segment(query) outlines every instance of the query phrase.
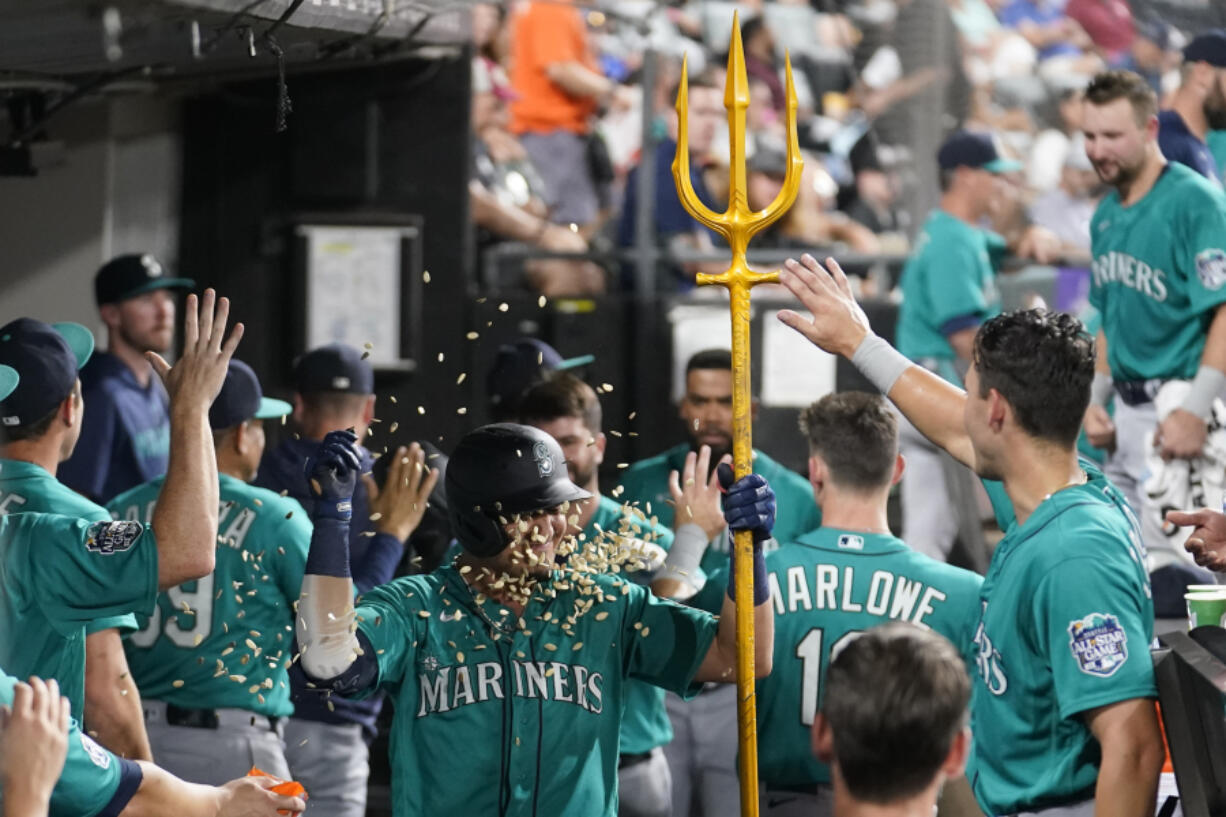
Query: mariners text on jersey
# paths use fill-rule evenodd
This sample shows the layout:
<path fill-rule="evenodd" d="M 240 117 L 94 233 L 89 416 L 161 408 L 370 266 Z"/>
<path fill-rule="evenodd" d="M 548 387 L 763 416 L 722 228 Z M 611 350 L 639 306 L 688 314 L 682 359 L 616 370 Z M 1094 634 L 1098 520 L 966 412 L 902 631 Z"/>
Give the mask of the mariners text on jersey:
<path fill-rule="evenodd" d="M 1152 267 L 1146 263 L 1126 253 L 1111 250 L 1095 257 L 1092 264 L 1094 286 L 1100 287 L 1110 283 L 1118 283 L 1143 294 L 1159 302 L 1165 302 L 1168 292 L 1164 279 L 1168 276 L 1163 270 Z"/>
<path fill-rule="evenodd" d="M 835 565 L 815 564 L 811 572 L 804 566 L 793 566 L 786 569 L 786 587 L 781 587 L 779 578 L 773 573 L 768 576 L 777 615 L 804 610 L 841 610 L 845 612 L 861 612 L 925 625 L 924 618 L 935 611 L 933 605 L 946 600 L 946 594 L 939 589 L 885 570 L 873 571 L 866 594 L 854 593 L 855 567 L 844 566 L 841 573 Z"/>
<path fill-rule="evenodd" d="M 419 662 L 420 704 L 417 713 L 418 718 L 454 710 L 466 705 L 489 700 L 505 700 L 507 687 L 512 687 L 514 697 L 572 703 L 593 714 L 600 714 L 603 708 L 603 675 L 585 666 L 552 661 L 509 661 L 512 679 L 504 679 L 503 663 L 496 661 L 480 662 L 473 666 L 440 666 L 436 658 L 428 656 Z"/>

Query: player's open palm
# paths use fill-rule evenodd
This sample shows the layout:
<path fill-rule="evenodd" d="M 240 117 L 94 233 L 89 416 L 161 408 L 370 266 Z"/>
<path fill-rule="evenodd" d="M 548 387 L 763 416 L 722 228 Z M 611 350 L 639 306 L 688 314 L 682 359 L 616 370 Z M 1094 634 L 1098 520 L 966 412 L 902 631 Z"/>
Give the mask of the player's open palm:
<path fill-rule="evenodd" d="M 721 507 L 721 493 L 716 470 L 711 463 L 711 451 L 709 446 L 703 445 L 697 453 L 688 452 L 682 472 L 670 471 L 669 488 L 675 508 L 675 522 L 678 527 L 687 523 L 698 524 L 704 531 L 709 542 L 724 530 L 726 524 Z M 727 456 L 720 461 L 730 461 Z"/>
<path fill-rule="evenodd" d="M 63 769 L 67 751 L 70 707 L 67 699 L 61 696 L 56 681 L 31 678 L 29 683 L 16 683 L 11 707 L 0 709 L 0 788 L 5 794 L 5 814 L 23 815 L 44 813 L 52 791 Z"/>
<path fill-rule="evenodd" d="M 1187 511 L 1168 511 L 1165 518 L 1167 522 L 1180 527 L 1195 526 L 1184 545 L 1198 565 L 1216 571 L 1226 570 L 1226 515 L 1216 510 L 1206 508 Z"/>
<path fill-rule="evenodd" d="M 420 523 L 427 508 L 428 499 L 437 481 L 439 474 L 438 469 L 428 468 L 425 463 L 425 453 L 418 443 L 414 442 L 408 448 L 400 447 L 394 453 L 384 484 L 381 489 L 370 475 L 362 475 L 368 492 L 372 518 L 380 531 L 391 534 L 403 542 L 408 538 Z"/>
<path fill-rule="evenodd" d="M 218 817 L 276 817 L 280 814 L 298 814 L 305 810 L 305 803 L 301 798 L 279 794 L 270 790 L 272 786 L 277 785 L 279 781 L 267 776 L 251 776 L 230 781 L 222 787 L 225 794 L 223 803 L 218 812 Z"/>
<path fill-rule="evenodd" d="M 224 380 L 230 360 L 243 334 L 244 328 L 241 323 L 235 325 L 227 339 L 225 336 L 230 304 L 227 298 L 217 298 L 214 289 L 206 289 L 199 302 L 194 294 L 186 296 L 183 351 L 179 359 L 172 368 L 157 352 L 146 352 L 147 358 L 167 388 L 173 406 L 179 405 L 208 408 L 219 392 Z"/>
<path fill-rule="evenodd" d="M 803 254 L 800 260 L 787 259 L 780 274 L 780 281 L 801 303 L 811 313 L 812 319 L 792 310 L 781 310 L 778 316 L 780 321 L 799 332 L 820 348 L 830 353 L 850 357 L 871 329 L 866 315 L 856 302 L 845 274 L 834 258 L 827 258 L 825 267 L 809 254 Z"/>

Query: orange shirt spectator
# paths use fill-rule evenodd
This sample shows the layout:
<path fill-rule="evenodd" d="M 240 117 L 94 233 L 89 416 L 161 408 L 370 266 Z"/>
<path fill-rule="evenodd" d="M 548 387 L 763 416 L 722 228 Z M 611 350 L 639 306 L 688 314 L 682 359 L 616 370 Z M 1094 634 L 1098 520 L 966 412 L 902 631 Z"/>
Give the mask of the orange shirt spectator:
<path fill-rule="evenodd" d="M 554 63 L 577 62 L 594 72 L 599 72 L 599 66 L 591 49 L 584 20 L 580 11 L 569 3 L 553 2 L 532 2 L 514 15 L 511 42 L 511 84 L 520 97 L 510 104 L 512 132 L 519 133 L 564 130 L 580 134 L 588 132 L 588 118 L 597 108 L 596 98 L 571 95 L 547 76 L 547 67 Z"/>

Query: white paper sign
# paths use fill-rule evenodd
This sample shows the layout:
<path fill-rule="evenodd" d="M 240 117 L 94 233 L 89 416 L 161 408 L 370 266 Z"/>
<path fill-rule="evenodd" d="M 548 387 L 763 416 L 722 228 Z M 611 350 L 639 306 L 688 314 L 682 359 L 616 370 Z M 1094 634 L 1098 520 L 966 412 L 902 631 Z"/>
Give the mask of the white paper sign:
<path fill-rule="evenodd" d="M 369 360 L 372 366 L 393 365 L 400 360 L 400 314 L 401 242 L 404 232 L 401 228 L 322 226 L 304 226 L 299 230 L 307 238 L 307 349 L 334 342 L 342 342 L 363 350 L 369 344 Z"/>
<path fill-rule="evenodd" d="M 763 347 L 763 362 L 761 401 L 765 406 L 804 407 L 836 389 L 836 358 L 811 344 L 806 338 L 780 322 L 776 311 L 764 314 L 762 337 Z"/>
<path fill-rule="evenodd" d="M 731 325 L 726 298 L 717 305 L 683 305 L 675 307 L 669 312 L 669 320 L 672 325 L 673 345 L 673 362 L 672 395 L 674 402 L 679 402 L 684 394 L 685 386 L 685 367 L 690 358 L 699 351 L 715 348 L 731 349 Z"/>

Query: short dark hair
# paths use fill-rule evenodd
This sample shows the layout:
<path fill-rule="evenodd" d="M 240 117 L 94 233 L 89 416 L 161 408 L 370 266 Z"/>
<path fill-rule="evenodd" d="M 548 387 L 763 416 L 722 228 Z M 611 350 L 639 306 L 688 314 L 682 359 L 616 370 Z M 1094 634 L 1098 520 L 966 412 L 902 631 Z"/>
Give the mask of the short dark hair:
<path fill-rule="evenodd" d="M 973 357 L 979 380 L 979 397 L 986 397 L 991 389 L 996 389 L 1012 407 L 1022 429 L 1034 437 L 1067 446 L 1075 444 L 1089 401 L 1095 363 L 1094 341 L 1079 320 L 1065 313 L 1031 309 L 1004 313 L 985 322 L 975 335 Z"/>
<path fill-rule="evenodd" d="M 718 348 L 712 348 L 700 351 L 691 356 L 686 365 L 686 375 L 695 370 L 732 370 L 732 358 L 730 349 Z"/>
<path fill-rule="evenodd" d="M 871 490 L 888 485 L 892 477 L 898 449 L 898 430 L 896 418 L 880 395 L 854 391 L 826 395 L 802 411 L 799 420 L 800 429 L 808 439 L 810 451 L 824 459 L 836 484 L 852 489 Z"/>
<path fill-rule="evenodd" d="M 1127 70 L 1117 69 L 1096 74 L 1085 89 L 1084 96 L 1086 101 L 1096 106 L 1103 106 L 1120 99 L 1128 99 L 1134 114 L 1135 120 L 1139 126 L 1144 126 L 1157 112 L 1157 98 L 1155 92 L 1145 79 L 1138 74 Z"/>
<path fill-rule="evenodd" d="M 521 421 L 530 424 L 534 421 L 549 421 L 565 417 L 573 417 L 582 419 L 586 427 L 594 434 L 601 430 L 602 412 L 599 400 L 592 387 L 573 375 L 566 373 L 554 373 L 543 382 L 534 386 L 525 393 L 519 404 L 519 416 Z"/>
<path fill-rule="evenodd" d="M 721 90 L 719 86 L 716 82 L 701 74 L 687 76 L 687 82 L 688 90 L 692 91 L 697 88 L 716 90 Z M 675 101 L 680 93 L 680 82 L 679 80 L 670 87 L 669 101 Z"/>
<path fill-rule="evenodd" d="M 831 661 L 827 670 L 822 711 L 832 733 L 835 760 L 849 791 L 856 799 L 877 804 L 887 804 L 911 797 L 927 788 L 948 756 L 957 735 L 966 725 L 971 687 L 963 659 L 945 638 L 927 629 L 906 622 L 890 622 L 871 629 L 848 643 Z"/>
<path fill-rule="evenodd" d="M 320 414 L 331 417 L 356 412 L 364 405 L 369 395 L 335 391 L 311 392 L 299 393 L 303 406 L 309 413 Z"/>

